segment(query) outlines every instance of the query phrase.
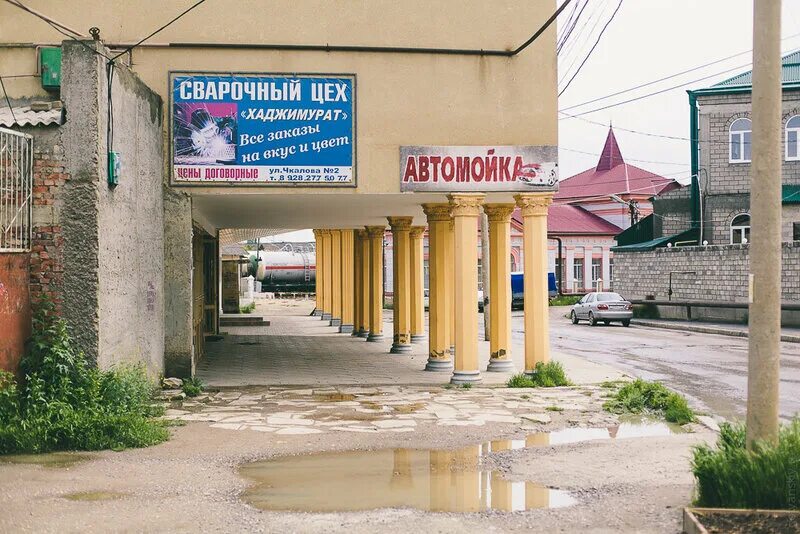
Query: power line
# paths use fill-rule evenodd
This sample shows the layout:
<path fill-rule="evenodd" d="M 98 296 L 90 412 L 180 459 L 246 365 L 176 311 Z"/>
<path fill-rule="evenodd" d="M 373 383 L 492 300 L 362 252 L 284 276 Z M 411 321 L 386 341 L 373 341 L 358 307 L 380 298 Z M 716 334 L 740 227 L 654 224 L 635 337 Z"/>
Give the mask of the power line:
<path fill-rule="evenodd" d="M 693 139 L 686 137 L 664 134 L 660 134 L 631 129 L 617 126 L 613 126 L 614 129 L 636 134 L 650 137 L 663 138 L 673 140 L 690 141 Z M 600 126 L 605 128 L 607 125 L 601 122 L 595 121 L 576 115 L 572 115 L 562 111 L 559 111 L 560 114 L 565 115 L 565 118 L 573 118 L 595 125 Z M 728 145 L 727 141 L 707 140 L 703 140 L 695 139 L 694 141 L 702 143 L 717 144 Z"/>
<path fill-rule="evenodd" d="M 580 72 L 596 48 L 606 30 L 610 25 L 619 11 L 624 0 L 620 0 L 617 6 L 611 16 L 602 29 L 597 38 L 594 44 L 578 67 L 576 71 L 569 80 L 566 85 L 558 94 L 559 97 L 565 92 Z"/>
<path fill-rule="evenodd" d="M 2 76 L 0 76 L 0 87 L 2 88 L 5 98 L 7 104 L 11 113 L 12 118 L 15 124 L 17 122 L 13 109 L 13 107 L 10 101 L 9 96 L 6 90 L 4 85 Z"/>
<path fill-rule="evenodd" d="M 576 3 L 573 12 L 578 11 L 574 19 L 571 14 L 567 22 L 562 36 L 557 45 L 557 56 L 561 53 L 562 48 L 566 45 L 574 30 L 581 18 L 585 9 L 589 2 L 589 0 L 584 0 L 579 10 L 578 9 L 580 2 Z"/>
<path fill-rule="evenodd" d="M 607 0 L 595 0 L 598 7 L 589 14 L 585 24 L 581 26 L 575 38 L 572 42 L 564 46 L 564 52 L 563 56 L 566 58 L 574 51 L 580 52 L 583 48 L 584 43 L 589 40 L 600 22 L 603 18 L 603 14 L 605 10 Z M 569 74 L 573 67 L 579 59 L 577 53 L 568 66 L 564 71 L 563 75 L 559 76 L 558 85 L 560 86 Z M 586 35 L 586 38 L 581 41 L 581 37 L 583 37 L 585 32 L 592 22 L 594 22 Z M 576 44 L 580 42 L 580 45 Z"/>
<path fill-rule="evenodd" d="M 689 164 L 684 162 L 676 162 L 662 161 L 646 160 L 630 158 L 623 158 L 627 161 L 633 161 L 643 163 L 661 164 L 668 165 L 677 165 L 682 166 L 689 167 Z M 568 148 L 559 145 L 558 149 L 560 150 L 594 156 L 602 156 L 598 153 L 591 152 Z"/>

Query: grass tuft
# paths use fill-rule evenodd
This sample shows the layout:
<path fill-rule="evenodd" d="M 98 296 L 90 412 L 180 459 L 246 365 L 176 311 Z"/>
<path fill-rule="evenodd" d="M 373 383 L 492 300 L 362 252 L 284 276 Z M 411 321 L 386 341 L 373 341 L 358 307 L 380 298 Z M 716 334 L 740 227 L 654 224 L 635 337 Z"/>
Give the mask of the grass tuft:
<path fill-rule="evenodd" d="M 649 382 L 638 379 L 632 382 L 627 383 L 605 402 L 603 406 L 607 411 L 618 414 L 627 413 L 639 414 L 646 413 L 662 414 L 667 421 L 682 425 L 694 421 L 695 417 L 684 396 L 670 390 L 658 382 Z"/>
<path fill-rule="evenodd" d="M 463 389 L 471 389 L 473 386 L 473 384 L 471 383 L 464 383 L 459 386 Z"/>
<path fill-rule="evenodd" d="M 746 430 L 744 424 L 720 424 L 720 432 L 715 449 L 705 444 L 693 448 L 692 470 L 697 482 L 695 505 L 706 507 L 754 509 L 789 509 L 800 510 L 798 491 L 800 484 L 800 421 L 796 420 L 780 429 L 778 443 L 756 443 L 751 451 L 746 450 Z"/>
<path fill-rule="evenodd" d="M 251 314 L 256 308 L 256 302 L 252 302 L 244 306 L 240 306 L 240 313 L 245 314 Z"/>
<path fill-rule="evenodd" d="M 549 300 L 549 306 L 571 306 L 578 302 L 581 298 L 581 296 L 561 295 Z"/>
<path fill-rule="evenodd" d="M 521 373 L 513 375 L 508 381 L 506 385 L 510 388 L 556 387 L 573 385 L 571 381 L 567 378 L 562 365 L 559 362 L 551 361 L 545 364 L 541 362 L 537 363 L 535 367 L 535 373 L 531 376 Z"/>
<path fill-rule="evenodd" d="M 547 411 L 556 412 L 563 412 L 564 410 L 564 408 L 557 406 L 553 406 L 548 406 L 544 409 Z"/>
<path fill-rule="evenodd" d="M 195 377 L 183 379 L 182 390 L 184 394 L 188 397 L 195 397 L 201 394 L 205 387 L 205 384 L 199 379 Z"/>

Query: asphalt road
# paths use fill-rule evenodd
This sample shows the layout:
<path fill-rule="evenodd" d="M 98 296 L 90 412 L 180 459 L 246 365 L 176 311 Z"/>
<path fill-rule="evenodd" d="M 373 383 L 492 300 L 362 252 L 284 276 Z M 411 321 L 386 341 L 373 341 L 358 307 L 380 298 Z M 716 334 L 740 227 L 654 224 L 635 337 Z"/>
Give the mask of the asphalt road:
<path fill-rule="evenodd" d="M 584 322 L 573 326 L 568 319 L 551 313 L 551 345 L 554 350 L 581 356 L 591 361 L 616 367 L 633 376 L 651 380 L 658 380 L 687 396 L 697 408 L 731 419 L 744 419 L 746 412 L 747 382 L 747 338 L 741 338 L 709 334 L 675 331 L 633 326 L 625 328 L 618 324 L 590 327 Z M 800 413 L 800 343 L 781 343 L 780 416 L 788 419 Z M 522 317 L 515 311 L 512 326 L 514 338 L 522 338 Z"/>

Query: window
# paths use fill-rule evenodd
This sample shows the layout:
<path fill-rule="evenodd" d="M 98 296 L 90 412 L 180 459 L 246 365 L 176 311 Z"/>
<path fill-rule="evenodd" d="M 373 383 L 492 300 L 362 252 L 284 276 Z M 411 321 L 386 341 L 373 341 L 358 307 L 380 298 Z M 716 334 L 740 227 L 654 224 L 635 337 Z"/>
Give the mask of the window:
<path fill-rule="evenodd" d="M 609 280 L 607 285 L 609 289 L 613 288 L 613 257 L 612 257 L 610 258 L 609 259 Z"/>
<path fill-rule="evenodd" d="M 732 123 L 730 129 L 730 153 L 729 162 L 750 162 L 751 158 L 751 123 L 750 119 L 744 118 L 739 118 Z"/>
<path fill-rule="evenodd" d="M 800 160 L 800 115 L 795 115 L 788 120 L 786 126 L 786 160 Z"/>
<path fill-rule="evenodd" d="M 583 288 L 584 272 L 584 262 L 583 258 L 574 258 L 573 261 L 573 277 L 574 281 L 581 289 Z"/>
<path fill-rule="evenodd" d="M 750 239 L 750 218 L 749 214 L 741 214 L 734 217 L 731 223 L 731 243 L 736 244 L 747 243 Z"/>
<path fill-rule="evenodd" d="M 592 279 L 592 283 L 594 287 L 598 280 L 602 278 L 602 271 L 601 258 L 592 258 L 591 271 Z"/>
<path fill-rule="evenodd" d="M 597 293 L 597 302 L 605 302 L 620 301 L 624 300 L 619 294 L 611 292 L 605 293 Z"/>
<path fill-rule="evenodd" d="M 793 225 L 793 240 L 796 241 L 800 241 L 800 222 L 794 222 Z"/>
<path fill-rule="evenodd" d="M 513 254 L 511 254 L 510 257 L 510 268 L 511 272 L 516 272 L 518 271 L 517 264 L 515 258 Z"/>

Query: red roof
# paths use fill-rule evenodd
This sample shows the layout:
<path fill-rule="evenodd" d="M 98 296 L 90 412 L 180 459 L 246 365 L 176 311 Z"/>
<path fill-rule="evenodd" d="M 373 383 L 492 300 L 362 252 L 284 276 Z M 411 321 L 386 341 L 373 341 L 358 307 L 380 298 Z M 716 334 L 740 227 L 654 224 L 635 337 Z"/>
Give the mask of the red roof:
<path fill-rule="evenodd" d="M 612 128 L 610 127 L 603 151 L 596 167 L 585 171 L 559 182 L 559 189 L 554 198 L 560 200 L 568 199 L 572 200 L 607 197 L 613 194 L 621 196 L 630 194 L 639 195 L 653 196 L 680 186 L 676 181 L 629 164 L 625 163 Z"/>
<path fill-rule="evenodd" d="M 570 205 L 558 205 L 554 204 L 548 207 L 547 235 L 604 235 L 613 236 L 618 234 L 623 230 L 613 224 L 581 207 Z M 520 210 L 516 209 L 511 217 L 521 224 L 521 217 Z"/>

